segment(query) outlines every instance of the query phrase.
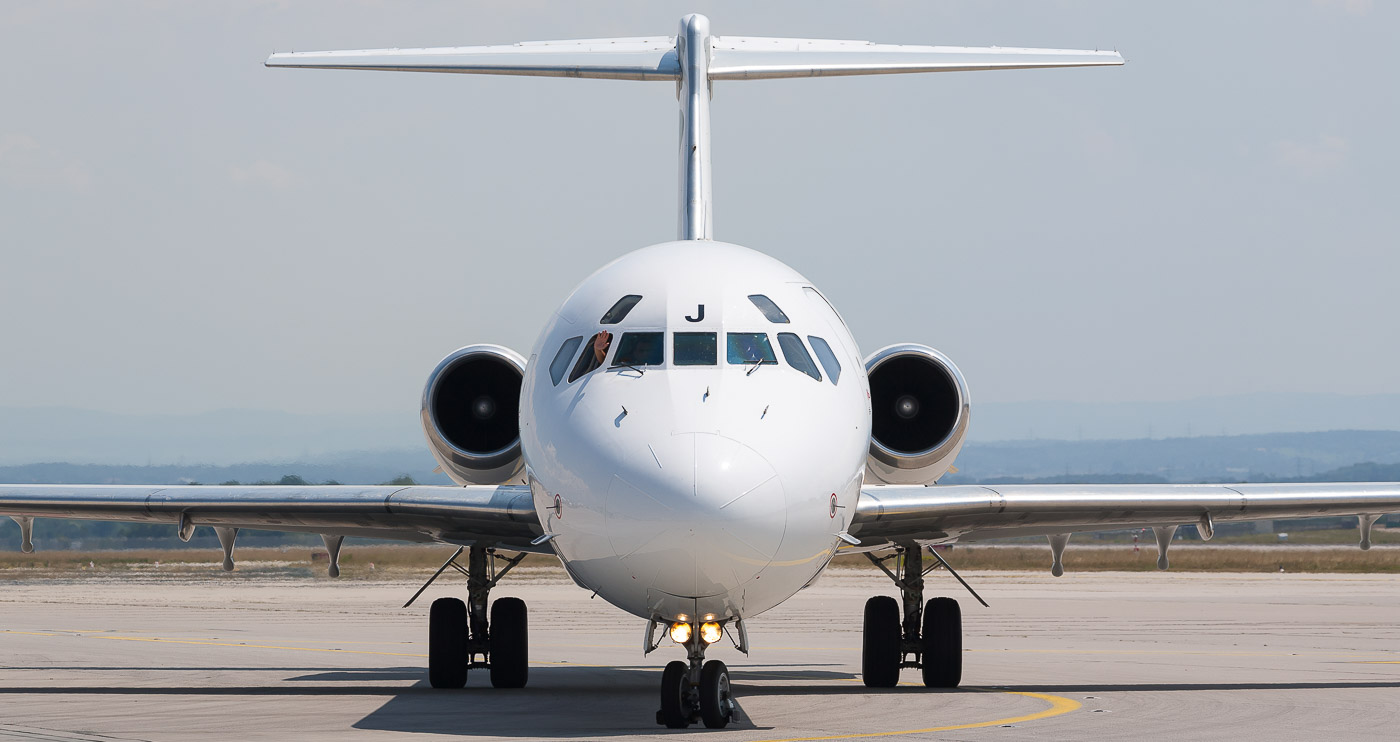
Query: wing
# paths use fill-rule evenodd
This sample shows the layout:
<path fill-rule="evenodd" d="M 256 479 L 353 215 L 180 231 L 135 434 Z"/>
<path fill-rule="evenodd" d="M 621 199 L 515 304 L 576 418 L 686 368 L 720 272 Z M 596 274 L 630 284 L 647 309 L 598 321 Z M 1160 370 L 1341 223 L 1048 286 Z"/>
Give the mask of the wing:
<path fill-rule="evenodd" d="M 284 531 L 311 532 L 334 536 L 354 536 L 409 541 L 464 544 L 491 543 L 522 551 L 540 551 L 530 543 L 543 533 L 527 486 L 254 486 L 35 485 L 0 485 L 0 516 L 86 519 L 169 523 L 180 529 L 200 525 Z"/>
<path fill-rule="evenodd" d="M 1347 483 L 1343 484 L 1120 485 L 1034 485 L 864 486 L 848 533 L 861 541 L 861 548 L 901 542 L 945 543 L 1031 535 L 1044 535 L 1198 523 L 1208 538 L 1215 522 L 1345 515 L 1372 516 L 1400 511 L 1400 483 Z"/>

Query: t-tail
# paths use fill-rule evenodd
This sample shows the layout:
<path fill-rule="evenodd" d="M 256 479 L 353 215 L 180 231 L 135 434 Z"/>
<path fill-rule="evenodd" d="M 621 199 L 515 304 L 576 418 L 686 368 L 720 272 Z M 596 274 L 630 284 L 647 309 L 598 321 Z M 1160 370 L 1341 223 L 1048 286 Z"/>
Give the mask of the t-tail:
<path fill-rule="evenodd" d="M 281 53 L 273 54 L 265 64 L 270 67 L 288 67 L 566 77 L 674 82 L 677 87 L 681 118 L 679 239 L 686 240 L 713 240 L 709 103 L 713 81 L 904 73 L 1103 66 L 1123 65 L 1124 59 L 1114 51 L 895 45 L 856 41 L 726 36 L 711 36 L 709 18 L 693 13 L 681 19 L 678 36 L 527 42 L 512 45 Z"/>

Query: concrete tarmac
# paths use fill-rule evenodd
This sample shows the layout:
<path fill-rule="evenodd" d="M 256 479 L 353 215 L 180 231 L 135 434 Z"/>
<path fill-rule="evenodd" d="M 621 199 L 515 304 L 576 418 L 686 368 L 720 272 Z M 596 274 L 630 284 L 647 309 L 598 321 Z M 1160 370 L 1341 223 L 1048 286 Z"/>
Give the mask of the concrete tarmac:
<path fill-rule="evenodd" d="M 593 739 L 706 738 L 715 742 L 810 739 L 1376 739 L 1400 739 L 1400 575 L 1353 575 L 1114 573 L 1067 574 L 977 573 L 965 575 L 992 605 L 984 610 L 942 572 L 931 574 L 929 595 L 955 595 L 962 602 L 966 637 L 964 688 L 949 692 L 926 691 L 909 669 L 900 688 L 875 692 L 859 683 L 860 625 L 864 600 L 872 594 L 895 594 L 887 580 L 871 570 L 836 570 L 780 608 L 750 621 L 752 655 L 746 658 L 723 641 L 709 655 L 729 663 L 745 720 L 725 730 L 667 731 L 654 724 L 661 666 L 682 654 L 670 641 L 646 658 L 641 651 L 644 624 L 580 590 L 552 571 L 505 581 L 493 596 L 520 596 L 530 604 L 531 681 L 525 690 L 493 690 L 485 672 L 473 672 L 464 691 L 434 691 L 425 682 L 426 616 L 431 598 L 465 593 L 459 578 L 442 578 L 411 609 L 398 608 L 418 586 L 405 581 L 255 580 L 236 574 L 197 579 L 84 577 L 0 582 L 0 739 L 50 740 Z"/>

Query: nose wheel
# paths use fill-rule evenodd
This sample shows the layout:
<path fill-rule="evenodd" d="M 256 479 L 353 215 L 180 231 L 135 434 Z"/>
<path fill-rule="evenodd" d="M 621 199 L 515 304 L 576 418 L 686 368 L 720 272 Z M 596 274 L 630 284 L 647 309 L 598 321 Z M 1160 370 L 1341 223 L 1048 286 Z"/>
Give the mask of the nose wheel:
<path fill-rule="evenodd" d="M 725 728 L 734 716 L 735 703 L 730 690 L 729 674 L 726 665 L 718 660 L 712 660 L 705 663 L 702 668 L 699 689 L 699 704 L 700 716 L 707 728 Z"/>
<path fill-rule="evenodd" d="M 701 722 L 708 728 L 723 728 L 737 718 L 737 705 L 732 694 L 727 666 L 719 660 L 706 661 L 700 668 L 698 681 L 692 682 L 691 666 L 686 662 L 677 660 L 669 663 L 663 671 L 661 689 L 661 708 L 657 713 L 657 722 L 669 728 L 678 729 L 688 728 L 692 723 Z"/>
<path fill-rule="evenodd" d="M 697 704 L 694 698 L 695 694 L 689 683 L 689 668 L 686 662 L 677 660 L 669 663 L 662 672 L 661 695 L 661 707 L 657 714 L 657 722 L 669 728 L 680 729 L 689 727 Z"/>

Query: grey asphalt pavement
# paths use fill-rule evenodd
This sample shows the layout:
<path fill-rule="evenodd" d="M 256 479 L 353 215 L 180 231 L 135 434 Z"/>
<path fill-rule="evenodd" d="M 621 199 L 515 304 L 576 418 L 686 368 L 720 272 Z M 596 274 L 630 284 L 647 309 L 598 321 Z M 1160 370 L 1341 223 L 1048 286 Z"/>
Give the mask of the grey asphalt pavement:
<path fill-rule="evenodd" d="M 932 592 L 962 598 L 966 635 L 964 688 L 951 692 L 926 692 L 909 669 L 900 688 L 874 692 L 859 683 L 862 602 L 872 594 L 895 592 L 875 571 L 834 571 L 781 607 L 751 620 L 752 655 L 746 658 L 725 642 L 710 654 L 729 663 L 745 718 L 728 730 L 665 731 L 654 723 L 661 666 L 682 654 L 670 642 L 648 657 L 641 653 L 643 625 L 550 572 L 503 583 L 494 596 L 519 595 L 530 605 L 532 667 L 528 689 L 493 690 L 484 672 L 473 672 L 464 691 L 434 691 L 425 682 L 426 618 L 430 598 L 464 593 L 461 583 L 442 579 L 410 609 L 398 608 L 417 586 L 408 582 L 292 578 L 267 581 L 211 573 L 208 579 L 74 575 L 72 579 L 0 581 L 0 739 L 57 740 L 585 739 L 634 740 L 703 737 L 717 742 L 808 739 L 1229 739 L 1396 739 L 1400 726 L 1400 575 L 1075 574 L 975 573 L 965 575 L 992 605 L 984 610 L 941 572 L 930 576 Z"/>

